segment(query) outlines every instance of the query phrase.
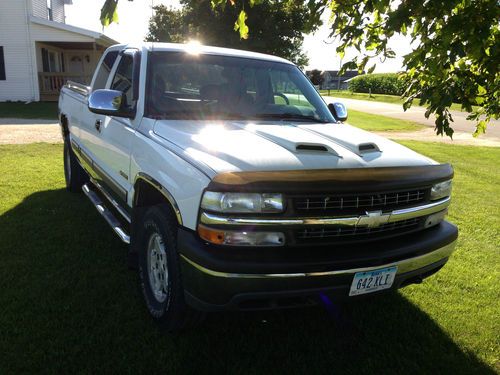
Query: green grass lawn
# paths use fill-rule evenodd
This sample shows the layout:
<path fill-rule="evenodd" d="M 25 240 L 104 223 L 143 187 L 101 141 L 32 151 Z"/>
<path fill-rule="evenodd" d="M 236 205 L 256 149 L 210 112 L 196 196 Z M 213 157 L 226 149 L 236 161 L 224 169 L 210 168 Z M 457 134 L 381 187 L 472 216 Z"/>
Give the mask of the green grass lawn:
<path fill-rule="evenodd" d="M 58 104 L 55 102 L 34 102 L 27 104 L 20 102 L 0 102 L 0 118 L 12 118 L 35 119 L 42 119 L 57 120 L 57 110 Z"/>
<path fill-rule="evenodd" d="M 421 285 L 407 287 L 399 292 L 361 301 L 340 308 L 341 319 L 321 308 L 272 312 L 213 314 L 197 329 L 177 337 L 161 335 L 147 313 L 136 285 L 136 274 L 126 267 L 126 249 L 82 194 L 69 194 L 64 189 L 61 145 L 40 144 L 0 146 L 0 317 L 0 373 L 107 373 L 161 372 L 166 373 L 260 373 L 427 374 L 484 374 L 500 372 L 500 298 L 498 285 L 500 280 L 500 255 L 498 249 L 500 238 L 500 174 L 498 168 L 500 149 L 406 142 L 408 146 L 442 162 L 452 162 L 455 167 L 454 201 L 450 209 L 450 219 L 460 227 L 459 245 L 448 265 Z"/>
<path fill-rule="evenodd" d="M 343 98 L 372 101 L 397 104 L 401 104 L 405 101 L 399 96 L 395 95 L 373 94 L 371 96 L 367 93 L 357 93 L 346 90 L 320 90 L 321 95 L 328 95 L 334 97 Z M 461 108 L 461 104 L 453 103 L 450 108 L 457 111 L 465 111 Z M 413 105 L 416 106 L 418 105 L 418 100 L 415 100 Z"/>
<path fill-rule="evenodd" d="M 370 95 L 366 93 L 357 93 L 346 90 L 320 90 L 320 94 L 326 96 L 328 95 L 333 97 L 354 99 L 363 100 L 376 101 L 380 102 L 402 104 L 404 101 L 398 96 L 392 95 L 374 94 Z"/>
<path fill-rule="evenodd" d="M 424 128 L 426 126 L 410 121 L 402 120 L 389 117 L 362 112 L 348 109 L 348 118 L 347 123 L 365 130 L 370 131 L 416 131 Z"/>

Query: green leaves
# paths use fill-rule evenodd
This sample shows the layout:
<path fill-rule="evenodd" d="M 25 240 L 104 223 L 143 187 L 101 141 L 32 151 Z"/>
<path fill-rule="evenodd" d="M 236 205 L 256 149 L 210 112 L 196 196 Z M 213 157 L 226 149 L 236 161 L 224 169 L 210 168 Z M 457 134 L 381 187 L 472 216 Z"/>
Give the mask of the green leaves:
<path fill-rule="evenodd" d="M 248 35 L 249 29 L 245 22 L 247 20 L 247 16 L 245 10 L 241 10 L 237 19 L 234 25 L 234 29 L 235 31 L 239 31 L 240 37 L 242 39 L 248 39 Z"/>
<path fill-rule="evenodd" d="M 118 17 L 117 8 L 118 0 L 105 0 L 105 1 L 101 9 L 100 18 L 101 23 L 103 27 L 109 26 L 112 22 L 118 23 L 119 21 Z"/>
<path fill-rule="evenodd" d="M 405 111 L 417 99 L 420 105 L 427 107 L 426 117 L 435 116 L 436 134 L 452 136 L 453 118 L 448 108 L 454 103 L 460 103 L 462 108 L 473 113 L 470 119 L 476 121 L 475 135 L 485 131 L 491 118 L 500 118 L 500 9 L 497 0 L 460 0 L 448 2 L 409 0 L 398 2 L 387 0 L 328 0 L 332 10 L 331 37 L 337 37 L 340 44 L 337 49 L 338 54 L 353 48 L 361 52 L 354 59 L 344 65 L 361 70 L 365 68 L 368 61 L 367 57 L 394 58 L 395 54 L 388 46 L 388 40 L 396 34 L 411 35 L 414 49 L 403 58 L 406 73 L 401 77 L 404 84 L 403 94 Z"/>
<path fill-rule="evenodd" d="M 257 5 L 263 4 L 266 1 L 270 4 L 276 4 L 268 0 L 215 0 L 211 0 L 212 9 L 220 9 L 224 12 L 227 1 L 232 7 L 236 7 L 241 3 L 241 8 L 234 24 L 234 31 L 239 32 L 240 39 L 246 40 L 249 36 L 249 28 L 246 22 L 248 18 L 247 14 L 245 10 L 245 2 L 252 8 Z M 184 3 L 189 3 L 189 0 L 184 0 Z"/>
<path fill-rule="evenodd" d="M 206 45 L 213 45 L 230 48 L 243 49 L 280 56 L 290 60 L 300 66 L 307 66 L 307 59 L 302 50 L 304 36 L 312 27 L 316 28 L 318 23 L 311 25 L 308 20 L 311 10 L 307 4 L 296 0 L 250 1 L 235 0 L 233 6 L 229 0 L 181 0 L 182 8 L 172 8 L 162 5 L 154 6 L 154 14 L 149 23 L 149 32 L 145 40 L 163 42 L 183 42 L 195 39 Z M 254 4 L 252 9 L 249 4 Z"/>

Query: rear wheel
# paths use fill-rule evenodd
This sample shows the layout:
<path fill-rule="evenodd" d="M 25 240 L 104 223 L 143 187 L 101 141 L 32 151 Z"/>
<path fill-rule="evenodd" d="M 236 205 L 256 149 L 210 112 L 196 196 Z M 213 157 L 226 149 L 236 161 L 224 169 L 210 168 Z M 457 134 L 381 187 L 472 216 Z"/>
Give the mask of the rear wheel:
<path fill-rule="evenodd" d="M 89 179 L 86 173 L 78 162 L 71 147 L 70 142 L 67 137 L 64 142 L 64 168 L 66 187 L 67 190 L 73 192 L 81 192 L 82 185 L 86 183 Z"/>
<path fill-rule="evenodd" d="M 144 213 L 136 225 L 138 225 L 135 232 L 137 236 L 136 249 L 137 249 L 140 286 L 149 312 L 162 328 L 169 332 L 179 331 L 200 321 L 203 315 L 187 306 L 184 300 L 184 296 L 176 238 L 176 223 L 171 212 L 166 204 L 161 204 L 144 209 Z"/>

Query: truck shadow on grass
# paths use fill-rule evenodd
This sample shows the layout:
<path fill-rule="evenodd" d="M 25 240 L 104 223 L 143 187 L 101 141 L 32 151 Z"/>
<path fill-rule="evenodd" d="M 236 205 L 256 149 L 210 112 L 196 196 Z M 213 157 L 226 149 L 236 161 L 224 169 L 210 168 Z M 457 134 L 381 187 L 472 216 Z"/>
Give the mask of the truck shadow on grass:
<path fill-rule="evenodd" d="M 66 372 L 124 372 L 205 373 L 220 372 L 241 373 L 284 372 L 291 373 L 496 373 L 472 353 L 462 350 L 432 318 L 401 295 L 396 293 L 341 306 L 330 312 L 322 308 L 250 313 L 230 313 L 210 314 L 200 327 L 177 336 L 162 335 L 149 317 L 143 304 L 135 273 L 128 270 L 126 264 L 126 249 L 82 195 L 71 194 L 62 189 L 33 193 L 17 206 L 0 216 L 0 307 L 0 349 L 3 358 L 0 364 L 0 374 L 21 371 Z"/>

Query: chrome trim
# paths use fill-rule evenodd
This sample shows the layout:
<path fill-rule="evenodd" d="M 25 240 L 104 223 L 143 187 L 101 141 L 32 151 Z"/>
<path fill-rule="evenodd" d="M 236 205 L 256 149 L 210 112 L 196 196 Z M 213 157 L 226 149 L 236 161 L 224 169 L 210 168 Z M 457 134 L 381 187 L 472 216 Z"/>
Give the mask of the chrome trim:
<path fill-rule="evenodd" d="M 91 89 L 90 86 L 85 85 L 74 81 L 68 80 L 65 86 L 70 90 L 80 94 L 86 96 L 89 94 Z"/>
<path fill-rule="evenodd" d="M 326 218 L 322 217 L 312 218 L 256 218 L 234 217 L 220 216 L 205 212 L 201 213 L 200 222 L 207 225 L 234 225 L 249 226 L 298 225 L 335 225 L 358 226 L 364 226 L 375 227 L 387 223 L 395 222 L 423 216 L 441 211 L 447 208 L 452 198 L 448 197 L 440 201 L 405 209 L 397 210 L 384 214 L 380 211 L 367 211 L 366 215 L 353 217 L 335 218 Z"/>
<path fill-rule="evenodd" d="M 122 241 L 127 244 L 130 244 L 130 236 L 123 230 L 118 221 L 109 209 L 101 202 L 99 197 L 93 192 L 87 184 L 82 185 L 82 190 L 92 203 L 100 214 L 112 228 Z"/>
<path fill-rule="evenodd" d="M 105 186 L 109 187 L 109 189 L 116 193 L 116 194 L 123 202 L 127 202 L 128 196 L 128 191 L 124 188 L 112 177 L 97 163 L 91 159 L 92 161 L 92 167 L 94 171 L 102 181 Z M 80 151 L 84 152 L 83 149 Z"/>
<path fill-rule="evenodd" d="M 217 277 L 228 278 L 251 279 L 262 278 L 266 279 L 271 278 L 286 278 L 309 277 L 334 276 L 352 276 L 358 272 L 364 272 L 382 269 L 388 267 L 397 266 L 397 274 L 402 274 L 416 270 L 437 262 L 450 256 L 454 250 L 456 244 L 456 240 L 445 246 L 426 254 L 416 257 L 372 267 L 368 267 L 342 270 L 320 272 L 300 273 L 293 273 L 257 274 L 253 274 L 233 273 L 221 272 L 208 269 L 198 264 L 181 254 L 181 258 L 200 271 L 211 276 Z"/>
<path fill-rule="evenodd" d="M 138 180 L 142 180 L 153 186 L 156 189 L 166 198 L 172 207 L 174 211 L 179 225 L 182 225 L 183 223 L 181 212 L 174 198 L 170 192 L 160 184 L 160 183 L 150 176 L 140 171 L 136 176 L 134 182 L 134 189 L 135 190 L 135 186 Z M 134 198 L 133 202 L 135 207 L 137 196 L 134 190 Z"/>
<path fill-rule="evenodd" d="M 131 218 L 127 211 L 107 192 L 105 188 L 98 183 L 95 179 L 91 177 L 91 182 L 115 208 L 128 223 L 131 223 Z"/>
<path fill-rule="evenodd" d="M 451 197 L 447 197 L 439 201 L 420 206 L 402 209 L 393 211 L 390 216 L 389 222 L 393 222 L 397 221 L 404 220 L 427 215 L 441 211 L 445 209 L 449 206 L 451 201 Z"/>

